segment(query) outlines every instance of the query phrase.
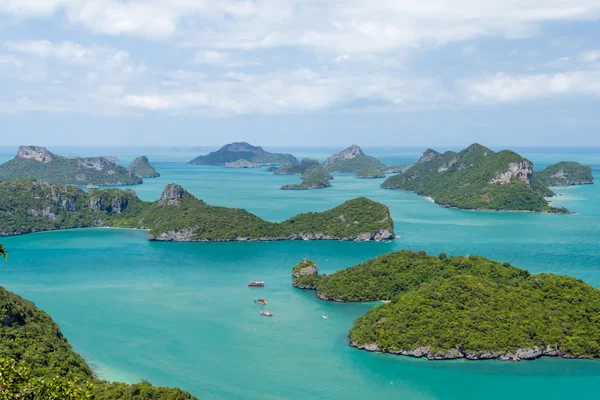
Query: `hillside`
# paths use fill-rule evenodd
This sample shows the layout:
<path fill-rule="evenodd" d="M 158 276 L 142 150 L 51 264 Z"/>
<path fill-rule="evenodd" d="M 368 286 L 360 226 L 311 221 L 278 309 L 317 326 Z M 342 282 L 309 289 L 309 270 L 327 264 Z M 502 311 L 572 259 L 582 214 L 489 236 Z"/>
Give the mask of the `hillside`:
<path fill-rule="evenodd" d="M 298 163 L 298 161 L 292 154 L 272 153 L 268 152 L 259 146 L 254 146 L 245 142 L 235 142 L 224 146 L 218 150 L 205 155 L 199 156 L 189 162 L 190 164 L 207 165 L 223 165 L 241 160 L 245 160 L 251 163 L 262 164 L 275 164 Z"/>
<path fill-rule="evenodd" d="M 535 176 L 539 177 L 542 182 L 547 186 L 565 186 L 591 184 L 594 184 L 594 178 L 592 173 L 592 169 L 588 166 L 584 166 L 576 162 L 561 162 L 550 166 L 539 172 L 535 172 Z"/>
<path fill-rule="evenodd" d="M 181 390 L 152 386 L 144 381 L 134 385 L 122 383 L 111 383 L 97 379 L 89 366 L 80 355 L 75 352 L 56 324 L 48 314 L 36 308 L 34 304 L 0 287 L 0 319 L 4 322 L 0 327 L 0 383 L 2 399 L 12 399 L 23 398 L 31 400 L 66 399 L 88 400 L 92 395 L 97 399 L 125 400 L 138 399 L 169 400 L 198 400 L 194 396 Z"/>
<path fill-rule="evenodd" d="M 103 157 L 79 158 L 81 157 L 69 158 L 55 155 L 43 147 L 33 146 L 20 146 L 16 157 L 0 166 L 0 179 L 30 178 L 54 183 L 80 185 L 94 184 L 100 186 L 109 186 L 138 184 L 142 183 L 142 179 L 125 168 L 114 163 Z"/>
<path fill-rule="evenodd" d="M 135 176 L 142 178 L 153 178 L 160 177 L 160 174 L 156 170 L 149 162 L 148 158 L 146 156 L 142 156 L 135 159 L 127 169 L 132 172 Z"/>
<path fill-rule="evenodd" d="M 369 301 L 388 300 L 389 302 L 375 307 L 364 316 L 357 319 L 350 333 L 350 344 L 361 349 L 436 359 L 452 358 L 517 360 L 535 358 L 545 355 L 567 357 L 600 357 L 600 291 L 577 279 L 546 274 L 535 275 L 506 263 L 500 263 L 477 256 L 460 257 L 430 256 L 423 252 L 399 251 L 380 256 L 361 264 L 327 275 L 317 275 L 315 271 L 305 277 L 299 274 L 293 285 L 303 289 L 316 289 L 318 297 L 324 300 L 347 301 Z M 295 273 L 310 262 L 306 261 L 294 267 Z"/>
<path fill-rule="evenodd" d="M 320 161 L 308 158 L 304 158 L 298 163 L 288 163 L 274 170 L 274 175 L 301 175 L 305 173 L 308 169 L 314 166 L 318 166 Z"/>
<path fill-rule="evenodd" d="M 512 151 L 504 150 L 497 153 L 479 144 L 474 144 L 458 153 L 450 151 L 442 154 L 430 149 L 427 150 L 416 164 L 402 173 L 391 177 L 384 181 L 381 187 L 391 189 L 409 190 L 421 195 L 430 197 L 439 205 L 466 209 L 527 211 L 550 212 L 568 212 L 568 210 L 550 207 L 544 197 L 553 194 L 533 173 L 533 163 Z"/>
<path fill-rule="evenodd" d="M 302 214 L 282 223 L 268 222 L 244 210 L 209 205 L 193 196 L 180 186 L 175 184 L 167 185 L 158 201 L 144 203 L 132 190 L 106 189 L 87 192 L 70 185 L 60 185 L 26 179 L 0 182 L 0 236 L 60 229 L 105 226 L 149 229 L 149 240 L 180 241 L 242 241 L 331 239 L 336 240 L 381 240 L 393 234 L 393 226 L 387 206 L 362 198 L 351 200 L 331 210 L 321 213 Z"/>
<path fill-rule="evenodd" d="M 331 187 L 330 179 L 331 181 L 334 177 L 326 170 L 321 166 L 317 164 L 310 167 L 301 174 L 302 182 L 298 184 L 288 184 L 281 187 L 282 190 L 305 190 L 320 189 L 324 188 Z"/>
<path fill-rule="evenodd" d="M 364 153 L 360 147 L 356 145 L 353 145 L 348 148 L 331 156 L 323 163 L 323 167 L 332 172 L 351 173 L 355 173 L 364 168 L 381 169 L 385 168 L 384 164 L 376 158 L 368 156 Z"/>

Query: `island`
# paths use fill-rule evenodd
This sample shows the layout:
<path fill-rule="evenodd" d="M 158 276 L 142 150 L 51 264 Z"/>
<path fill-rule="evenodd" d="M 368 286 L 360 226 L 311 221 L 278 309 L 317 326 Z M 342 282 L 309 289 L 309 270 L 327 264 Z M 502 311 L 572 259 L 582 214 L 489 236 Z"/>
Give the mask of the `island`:
<path fill-rule="evenodd" d="M 224 164 L 225 168 L 260 168 L 261 166 L 260 164 L 251 162 L 244 159 L 240 159 L 233 162 L 228 162 Z"/>
<path fill-rule="evenodd" d="M 298 161 L 292 154 L 272 153 L 268 152 L 259 146 L 254 146 L 246 142 L 236 142 L 225 145 L 218 150 L 205 155 L 199 156 L 189 162 L 190 164 L 205 165 L 225 165 L 226 163 L 235 162 L 241 160 L 245 160 L 251 163 L 261 164 L 259 165 L 275 164 L 298 163 Z"/>
<path fill-rule="evenodd" d="M 146 156 L 142 156 L 137 158 L 132 162 L 128 168 L 134 175 L 143 178 L 153 178 L 160 177 L 160 174 L 156 170 L 149 162 L 148 158 Z"/>
<path fill-rule="evenodd" d="M 346 149 L 329 157 L 323 164 L 324 168 L 331 172 L 351 173 L 355 173 L 364 168 L 381 169 L 385 168 L 384 164 L 376 158 L 366 155 L 358 145 L 352 145 Z"/>
<path fill-rule="evenodd" d="M 303 180 L 298 184 L 288 184 L 281 187 L 282 190 L 310 190 L 326 188 L 331 186 L 330 180 L 334 177 L 326 170 L 321 166 L 317 164 L 307 169 L 301 176 Z"/>
<path fill-rule="evenodd" d="M 288 163 L 278 168 L 274 169 L 274 175 L 301 175 L 305 173 L 311 167 L 320 165 L 318 160 L 308 158 L 304 158 L 298 163 Z"/>
<path fill-rule="evenodd" d="M 356 172 L 356 178 L 361 179 L 374 179 L 385 178 L 386 174 L 380 169 L 372 167 L 363 167 Z"/>
<path fill-rule="evenodd" d="M 40 310 L 31 302 L 22 298 L 0 286 L 0 318 L 3 322 L 0 328 L 0 379 L 3 399 L 63 399 L 80 400 L 93 398 L 97 400 L 127 400 L 133 398 L 163 400 L 175 399 L 182 400 L 199 400 L 184 390 L 153 386 L 145 381 L 133 385 L 117 382 L 111 383 L 97 378 L 90 367 L 80 355 L 75 352 L 58 326 L 47 313 Z"/>
<path fill-rule="evenodd" d="M 321 277 L 318 273 L 318 267 L 314 261 L 306 258 L 293 267 L 292 271 L 292 275 L 295 279 L 293 281 L 293 286 L 297 288 L 304 289 L 315 290 L 317 283 Z"/>
<path fill-rule="evenodd" d="M 400 174 L 392 176 L 382 183 L 381 188 L 413 191 L 419 195 L 426 196 L 442 206 L 463 209 L 482 210 L 529 211 L 555 213 L 569 213 L 568 209 L 551 207 L 545 198 L 555 195 L 533 169 L 533 163 L 516 153 L 508 150 L 495 152 L 479 144 L 474 144 L 457 153 L 449 151 L 442 154 L 432 149 L 426 150 L 421 158 L 416 164 Z"/>
<path fill-rule="evenodd" d="M 318 213 L 301 214 L 279 223 L 266 221 L 245 210 L 210 205 L 196 198 L 182 187 L 175 184 L 168 184 L 158 200 L 153 202 L 141 201 L 133 190 L 107 189 L 86 192 L 72 185 L 63 185 L 26 179 L 0 181 L 0 236 L 61 229 L 91 227 L 120 227 L 144 229 L 148 230 L 148 239 L 160 241 L 264 241 L 287 240 L 330 240 L 379 241 L 394 237 L 393 224 L 388 207 L 363 197 L 350 200 L 330 210 Z"/>
<path fill-rule="evenodd" d="M 88 158 L 74 157 L 63 157 L 56 155 L 43 147 L 35 146 L 20 146 L 16 157 L 0 166 L 0 179 L 8 180 L 18 178 L 31 178 L 61 184 L 111 186 L 141 184 L 143 180 L 124 167 L 118 165 L 104 157 L 92 157 Z"/>
<path fill-rule="evenodd" d="M 403 250 L 384 255 L 327 276 L 315 272 L 305 275 L 299 274 L 293 285 L 303 289 L 315 289 L 319 299 L 335 301 L 385 301 L 356 320 L 349 334 L 349 342 L 351 346 L 361 349 L 437 360 L 463 358 L 470 360 L 492 359 L 516 361 L 547 356 L 571 358 L 600 358 L 600 320 L 596 317 L 600 306 L 600 290 L 572 277 L 549 274 L 532 274 L 525 270 L 478 256 L 448 256 L 443 253 L 436 257 L 425 253 Z M 303 267 L 312 265 L 312 261 L 304 260 L 292 270 L 301 272 Z"/>
<path fill-rule="evenodd" d="M 579 185 L 594 184 L 594 179 L 591 167 L 582 165 L 576 162 L 562 162 L 549 166 L 541 171 L 533 173 L 547 186 L 566 186 Z"/>

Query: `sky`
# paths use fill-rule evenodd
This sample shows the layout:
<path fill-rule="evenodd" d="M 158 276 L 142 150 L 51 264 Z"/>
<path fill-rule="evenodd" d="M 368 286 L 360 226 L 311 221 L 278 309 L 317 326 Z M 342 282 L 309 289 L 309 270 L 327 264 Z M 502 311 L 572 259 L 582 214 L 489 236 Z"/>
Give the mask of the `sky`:
<path fill-rule="evenodd" d="M 172 145 L 211 146 L 242 140 L 261 145 L 320 146 L 359 144 L 366 146 L 458 146 L 478 142 L 490 146 L 600 146 L 600 0 L 368 0 L 210 0 L 0 0 L 0 142 L 4 145 L 34 144 L 51 146 Z"/>

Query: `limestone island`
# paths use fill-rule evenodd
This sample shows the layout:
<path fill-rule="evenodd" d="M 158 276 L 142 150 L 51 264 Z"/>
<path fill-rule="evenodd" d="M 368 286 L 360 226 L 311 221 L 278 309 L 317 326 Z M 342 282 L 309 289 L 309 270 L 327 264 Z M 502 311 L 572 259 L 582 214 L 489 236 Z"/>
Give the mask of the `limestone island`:
<path fill-rule="evenodd" d="M 561 162 L 556 164 L 549 166 L 543 170 L 535 173 L 542 181 L 547 186 L 553 187 L 556 186 L 566 186 L 579 185 L 594 184 L 594 179 L 591 167 L 582 165 L 576 162 Z"/>
<path fill-rule="evenodd" d="M 8 180 L 18 178 L 28 178 L 60 184 L 111 186 L 141 184 L 143 179 L 124 167 L 118 165 L 104 157 L 91 157 L 87 158 L 75 157 L 62 157 L 54 154 L 43 147 L 35 146 L 20 146 L 16 157 L 0 166 L 0 179 Z"/>
<path fill-rule="evenodd" d="M 319 161 L 315 159 L 305 158 L 298 163 L 287 163 L 280 167 L 274 167 L 273 171 L 275 175 L 302 175 L 307 172 L 309 168 L 320 165 Z"/>
<path fill-rule="evenodd" d="M 358 145 L 353 145 L 348 148 L 331 156 L 323 163 L 323 167 L 330 172 L 351 173 L 356 173 L 362 169 L 369 168 L 369 170 L 380 170 L 385 168 L 384 164 L 376 158 L 366 155 Z"/>
<path fill-rule="evenodd" d="M 199 156 L 189 162 L 190 164 L 205 165 L 224 165 L 227 163 L 236 162 L 240 160 L 245 160 L 249 162 L 262 165 L 275 164 L 298 163 L 298 161 L 292 154 L 272 153 L 268 152 L 259 146 L 254 146 L 245 142 L 235 142 L 225 145 L 218 150 L 205 155 Z"/>
<path fill-rule="evenodd" d="M 356 178 L 361 179 L 376 179 L 385 178 L 386 174 L 380 169 L 372 167 L 363 167 L 356 172 Z"/>
<path fill-rule="evenodd" d="M 312 166 L 305 171 L 301 176 L 302 178 L 302 182 L 298 184 L 288 184 L 281 187 L 282 190 L 310 190 L 326 188 L 331 186 L 330 180 L 334 177 L 326 170 L 321 166 L 317 164 Z"/>
<path fill-rule="evenodd" d="M 156 170 L 149 162 L 148 158 L 146 156 L 142 156 L 135 159 L 128 168 L 134 175 L 143 178 L 153 178 L 160 177 L 160 174 Z"/>
<path fill-rule="evenodd" d="M 514 152 L 507 150 L 495 152 L 479 144 L 474 144 L 457 153 L 449 151 L 442 154 L 432 149 L 426 150 L 418 162 L 403 173 L 389 177 L 380 187 L 389 189 L 408 190 L 420 195 L 429 197 L 442 206 L 464 209 L 481 210 L 529 211 L 555 213 L 569 213 L 568 209 L 551 207 L 545 198 L 555 195 L 548 187 L 551 182 L 547 177 L 548 172 L 533 172 L 533 163 Z M 574 179 L 573 183 L 581 181 Z"/>
<path fill-rule="evenodd" d="M 107 382 L 96 377 L 90 367 L 82 357 L 74 351 L 57 324 L 52 319 L 50 315 L 40 310 L 31 302 L 24 299 L 0 286 L 0 318 L 3 322 L 0 328 L 0 378 L 3 399 L 66 399 L 126 400 L 134 398 L 157 399 L 199 400 L 194 396 L 180 389 L 153 386 L 145 381 L 135 384 L 129 384 L 117 382 Z"/>
<path fill-rule="evenodd" d="M 243 168 L 241 169 L 249 168 L 253 169 L 256 168 L 260 168 L 261 166 L 260 164 L 251 162 L 244 159 L 240 159 L 233 162 L 228 162 L 224 164 L 225 168 Z"/>
<path fill-rule="evenodd" d="M 119 227 L 147 229 L 149 240 L 197 242 L 303 240 L 329 240 L 378 241 L 394 237 L 393 223 L 387 206 L 362 197 L 350 200 L 328 211 L 298 215 L 280 223 L 268 222 L 245 210 L 210 205 L 195 197 L 177 184 L 168 184 L 159 199 L 153 202 L 141 201 L 133 190 L 108 189 L 85 192 L 75 186 L 47 183 L 26 178 L 0 182 L 0 236 L 4 236 L 51 230 L 90 227 Z"/>
<path fill-rule="evenodd" d="M 387 301 L 355 320 L 349 335 L 349 344 L 359 349 L 438 360 L 462 358 L 473 360 L 491 359 L 517 361 L 547 356 L 570 358 L 600 358 L 600 290 L 572 277 L 549 274 L 534 274 L 506 263 L 495 262 L 479 256 L 447 256 L 443 253 L 436 257 L 420 252 L 403 250 L 383 255 L 363 263 L 327 276 L 319 275 L 315 263 L 306 259 L 293 268 L 294 287 L 316 290 L 319 299 L 335 301 Z"/>

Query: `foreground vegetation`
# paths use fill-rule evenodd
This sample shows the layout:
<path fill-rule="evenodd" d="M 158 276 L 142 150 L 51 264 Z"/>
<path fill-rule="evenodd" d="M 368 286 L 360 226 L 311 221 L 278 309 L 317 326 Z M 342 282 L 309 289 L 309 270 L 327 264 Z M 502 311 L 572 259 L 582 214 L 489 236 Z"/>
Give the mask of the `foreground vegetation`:
<path fill-rule="evenodd" d="M 390 189 L 410 190 L 417 194 L 430 197 L 440 205 L 465 209 L 527 211 L 567 213 L 566 208 L 552 208 L 544 198 L 553 194 L 546 185 L 532 170 L 533 165 L 530 161 L 511 151 L 506 150 L 496 153 L 480 144 L 474 144 L 458 153 L 452 152 L 441 154 L 433 150 L 427 150 L 417 164 L 400 174 L 389 178 L 380 186 Z"/>
<path fill-rule="evenodd" d="M 359 348 L 434 359 L 461 358 L 477 359 L 494 358 L 509 360 L 529 359 L 547 355 L 551 356 L 591 358 L 600 357 L 600 290 L 574 278 L 547 274 L 535 275 L 506 263 L 500 263 L 477 256 L 462 257 L 430 256 L 422 252 L 401 251 L 384 255 L 328 276 L 320 275 L 299 276 L 293 285 L 305 289 L 316 289 L 320 299 L 343 301 L 367 301 L 386 300 L 390 302 L 375 307 L 364 316 L 357 319 L 350 333 L 351 344 Z"/>
<path fill-rule="evenodd" d="M 153 386 L 144 381 L 134 385 L 122 383 L 112 383 L 96 378 L 88 364 L 73 349 L 49 315 L 35 307 L 33 303 L 24 299 L 0 286 L 0 318 L 3 322 L 0 328 L 0 400 L 82 400 L 86 399 L 107 400 L 197 400 L 197 398 L 182 390 Z"/>
<path fill-rule="evenodd" d="M 364 198 L 351 200 L 331 210 L 320 213 L 301 214 L 281 223 L 268 222 L 244 210 L 209 205 L 193 196 L 178 185 L 168 185 L 158 201 L 145 203 L 131 190 L 108 189 L 91 191 L 87 193 L 71 185 L 58 185 L 26 179 L 0 182 L 0 236 L 59 229 L 104 226 L 142 228 L 149 230 L 149 238 L 155 240 L 202 241 L 309 239 L 355 239 L 364 234 L 372 236 L 386 230 L 393 233 L 393 224 L 386 206 Z"/>

